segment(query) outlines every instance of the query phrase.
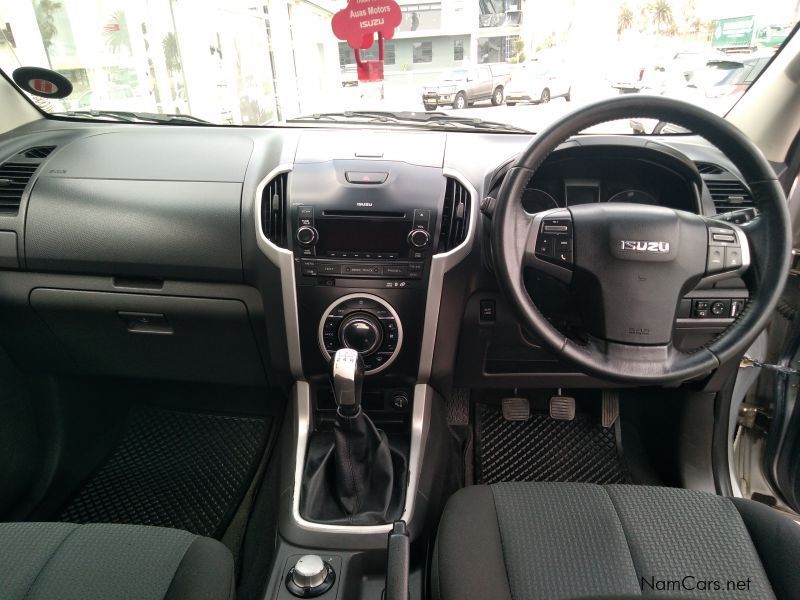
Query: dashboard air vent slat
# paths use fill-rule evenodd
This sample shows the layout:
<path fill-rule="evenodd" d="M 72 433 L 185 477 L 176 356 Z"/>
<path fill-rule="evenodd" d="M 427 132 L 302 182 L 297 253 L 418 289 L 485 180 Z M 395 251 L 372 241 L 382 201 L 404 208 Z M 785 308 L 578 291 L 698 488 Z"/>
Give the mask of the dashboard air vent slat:
<path fill-rule="evenodd" d="M 695 164 L 700 174 L 705 175 L 720 175 L 726 173 L 726 170 L 719 166 L 715 164 L 706 162 L 702 162 L 698 161 Z"/>
<path fill-rule="evenodd" d="M 753 202 L 752 197 L 746 187 L 740 181 L 734 180 L 720 180 L 706 179 L 705 181 L 718 213 L 722 213 L 729 212 L 753 206 Z"/>
<path fill-rule="evenodd" d="M 29 182 L 39 165 L 13 162 L 6 162 L 0 166 L 0 214 L 16 214 L 19 209 L 24 191 Z"/>
<path fill-rule="evenodd" d="M 439 245 L 439 252 L 446 252 L 460 245 L 466 238 L 470 221 L 470 194 L 456 179 L 447 178 L 445 198 L 442 214 L 442 221 Z"/>
<path fill-rule="evenodd" d="M 262 200 L 262 226 L 264 234 L 272 243 L 282 248 L 287 248 L 287 213 L 288 199 L 287 195 L 288 181 L 288 174 L 284 173 L 277 176 L 267 184 L 264 190 Z"/>
<path fill-rule="evenodd" d="M 20 153 L 20 154 L 26 158 L 35 158 L 42 159 L 47 157 L 55 148 L 55 146 L 41 146 L 27 149 Z"/>

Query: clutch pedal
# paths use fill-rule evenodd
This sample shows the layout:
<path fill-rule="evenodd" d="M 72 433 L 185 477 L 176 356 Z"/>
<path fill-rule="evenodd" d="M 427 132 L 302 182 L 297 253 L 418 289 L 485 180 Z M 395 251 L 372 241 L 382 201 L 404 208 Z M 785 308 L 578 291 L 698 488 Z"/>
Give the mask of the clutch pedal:
<path fill-rule="evenodd" d="M 519 397 L 512 397 L 502 399 L 502 413 L 505 420 L 510 421 L 527 421 L 530 417 L 530 404 L 528 399 Z"/>

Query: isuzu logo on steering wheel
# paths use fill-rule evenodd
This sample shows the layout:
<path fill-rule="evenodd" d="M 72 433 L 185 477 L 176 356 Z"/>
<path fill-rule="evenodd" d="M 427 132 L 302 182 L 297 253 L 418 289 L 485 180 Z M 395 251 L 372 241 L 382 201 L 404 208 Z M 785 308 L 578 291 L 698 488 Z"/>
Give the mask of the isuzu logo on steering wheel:
<path fill-rule="evenodd" d="M 623 240 L 619 242 L 621 250 L 626 251 L 660 253 L 668 253 L 670 250 L 670 243 L 665 241 L 631 241 Z"/>

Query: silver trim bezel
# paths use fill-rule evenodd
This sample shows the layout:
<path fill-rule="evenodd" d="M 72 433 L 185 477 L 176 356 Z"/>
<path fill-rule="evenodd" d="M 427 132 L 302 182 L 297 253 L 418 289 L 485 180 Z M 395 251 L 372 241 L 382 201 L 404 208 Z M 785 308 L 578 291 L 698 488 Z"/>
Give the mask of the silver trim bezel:
<path fill-rule="evenodd" d="M 264 235 L 261 222 L 263 191 L 267 184 L 279 175 L 293 171 L 293 164 L 281 164 L 268 173 L 260 182 L 256 188 L 255 207 L 255 224 L 257 245 L 262 253 L 280 270 L 281 282 L 281 292 L 290 372 L 296 380 L 302 380 L 304 376 L 302 366 L 302 357 L 300 347 L 299 327 L 294 262 L 294 253 L 290 250 L 281 248 L 273 243 Z"/>
<path fill-rule="evenodd" d="M 444 278 L 445 274 L 467 257 L 472 249 L 479 221 L 481 217 L 478 192 L 465 176 L 455 169 L 444 167 L 442 176 L 452 178 L 459 182 L 469 192 L 471 200 L 470 207 L 470 222 L 465 240 L 458 246 L 445 253 L 437 254 L 432 256 L 425 307 L 423 330 L 420 352 L 420 359 L 417 379 L 418 383 L 427 383 L 431 376 L 441 303 Z"/>
<path fill-rule="evenodd" d="M 318 327 L 318 341 L 319 347 L 326 360 L 331 360 L 331 355 L 325 347 L 323 334 L 325 321 L 333 309 L 341 303 L 350 300 L 358 298 L 367 298 L 380 304 L 390 312 L 398 326 L 398 338 L 396 348 L 389 360 L 379 367 L 372 370 L 365 370 L 365 375 L 373 375 L 379 373 L 389 367 L 396 359 L 399 354 L 403 341 L 403 328 L 402 323 L 398 314 L 392 306 L 385 300 L 373 294 L 365 293 L 354 293 L 340 297 L 329 305 L 324 311 Z"/>

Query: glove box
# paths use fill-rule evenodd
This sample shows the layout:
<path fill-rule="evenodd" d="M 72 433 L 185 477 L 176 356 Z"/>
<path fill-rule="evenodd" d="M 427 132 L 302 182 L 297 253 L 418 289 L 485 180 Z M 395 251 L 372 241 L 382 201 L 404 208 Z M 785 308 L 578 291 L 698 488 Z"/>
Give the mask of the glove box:
<path fill-rule="evenodd" d="M 76 371 L 85 374 L 251 385 L 264 385 L 266 381 L 264 368 L 251 326 L 246 305 L 238 300 L 37 288 L 30 293 L 30 303 L 63 347 Z"/>

